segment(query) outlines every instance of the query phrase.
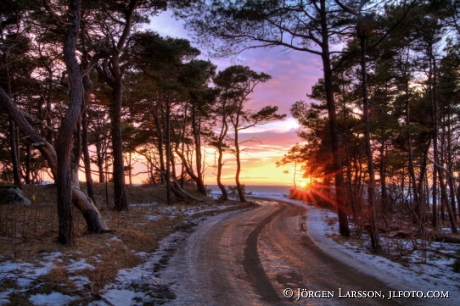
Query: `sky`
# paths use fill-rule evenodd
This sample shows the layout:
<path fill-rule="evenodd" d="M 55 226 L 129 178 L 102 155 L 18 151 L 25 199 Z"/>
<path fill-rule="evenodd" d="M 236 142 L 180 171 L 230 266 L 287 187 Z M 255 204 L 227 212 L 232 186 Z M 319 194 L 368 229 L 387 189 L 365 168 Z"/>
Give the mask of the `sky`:
<path fill-rule="evenodd" d="M 247 139 L 255 138 L 258 142 L 245 143 L 245 150 L 242 154 L 242 172 L 240 176 L 241 182 L 247 185 L 292 185 L 293 177 L 293 166 L 276 167 L 275 163 L 282 158 L 292 145 L 302 141 L 295 132 L 300 128 L 288 111 L 293 103 L 300 100 L 309 101 L 306 94 L 311 92 L 311 88 L 322 75 L 320 57 L 303 52 L 291 51 L 280 48 L 266 49 L 253 49 L 242 52 L 236 59 L 226 58 L 209 58 L 206 51 L 196 44 L 195 46 L 202 51 L 201 58 L 208 59 L 218 66 L 218 72 L 233 64 L 248 66 L 257 73 L 264 72 L 271 75 L 272 79 L 265 83 L 258 85 L 247 103 L 247 108 L 256 111 L 267 105 L 275 105 L 279 107 L 279 113 L 288 115 L 285 120 L 272 123 L 246 130 L 242 138 Z M 148 29 L 157 32 L 161 35 L 176 38 L 186 38 L 193 42 L 192 35 L 184 27 L 182 22 L 173 18 L 171 12 L 167 11 L 158 16 L 152 17 Z M 215 185 L 214 156 L 213 150 L 209 148 L 207 154 L 207 163 L 209 167 L 206 173 L 206 184 Z M 234 184 L 234 160 L 233 156 L 227 156 L 223 178 L 225 184 Z M 292 174 L 284 174 L 286 169 Z"/>

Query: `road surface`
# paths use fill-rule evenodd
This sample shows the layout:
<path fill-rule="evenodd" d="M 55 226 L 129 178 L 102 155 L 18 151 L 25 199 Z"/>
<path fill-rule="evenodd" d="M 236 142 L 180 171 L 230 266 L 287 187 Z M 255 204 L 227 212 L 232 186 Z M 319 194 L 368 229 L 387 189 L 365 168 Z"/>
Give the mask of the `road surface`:
<path fill-rule="evenodd" d="M 306 209 L 302 206 L 275 201 L 259 201 L 260 206 L 250 210 L 228 214 L 210 220 L 200 225 L 177 249 L 168 266 L 161 274 L 161 279 L 170 284 L 177 296 L 169 305 L 399 305 L 398 300 L 388 299 L 389 292 L 394 290 L 375 278 L 361 273 L 323 252 L 311 239 L 306 231 L 305 220 Z M 373 295 L 375 298 L 358 298 L 353 296 Z M 408 300 L 403 300 L 406 306 Z"/>

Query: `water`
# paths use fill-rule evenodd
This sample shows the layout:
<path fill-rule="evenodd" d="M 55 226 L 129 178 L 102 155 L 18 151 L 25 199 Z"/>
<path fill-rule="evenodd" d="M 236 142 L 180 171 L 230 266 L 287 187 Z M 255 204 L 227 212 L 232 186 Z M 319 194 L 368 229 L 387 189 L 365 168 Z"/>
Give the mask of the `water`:
<path fill-rule="evenodd" d="M 248 195 L 249 192 L 251 196 L 265 197 L 276 198 L 282 198 L 286 195 L 289 195 L 289 189 L 293 187 L 287 185 L 281 186 L 255 186 L 247 185 L 245 187 L 245 191 Z M 207 188 L 211 190 L 210 196 L 217 198 L 221 193 L 221 192 L 217 185 L 208 185 Z M 235 197 L 229 193 L 229 197 L 231 198 Z"/>

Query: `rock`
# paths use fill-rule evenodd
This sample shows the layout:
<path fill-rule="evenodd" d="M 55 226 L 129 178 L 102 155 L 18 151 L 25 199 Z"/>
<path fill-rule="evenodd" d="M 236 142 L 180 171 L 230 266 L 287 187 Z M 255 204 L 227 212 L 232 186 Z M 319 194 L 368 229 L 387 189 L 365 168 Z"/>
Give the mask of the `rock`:
<path fill-rule="evenodd" d="M 0 188 L 0 204 L 19 204 L 30 205 L 31 201 L 25 197 L 22 191 L 22 190 L 17 187 L 9 187 L 8 189 L 2 188 Z"/>

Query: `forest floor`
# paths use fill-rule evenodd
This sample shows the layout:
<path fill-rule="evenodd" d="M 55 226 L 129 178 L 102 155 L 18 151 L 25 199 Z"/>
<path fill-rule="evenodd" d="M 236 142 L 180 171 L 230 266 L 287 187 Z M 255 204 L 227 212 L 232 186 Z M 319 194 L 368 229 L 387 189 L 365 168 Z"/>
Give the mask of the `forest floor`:
<path fill-rule="evenodd" d="M 206 197 L 201 197 L 202 203 L 187 204 L 179 202 L 172 205 L 166 205 L 166 193 L 164 187 L 146 186 L 127 186 L 127 197 L 130 207 L 129 212 L 114 212 L 106 203 L 106 192 L 111 197 L 114 187 L 110 184 L 96 184 L 96 199 L 100 211 L 107 225 L 114 232 L 103 234 L 87 234 L 85 222 L 81 214 L 73 208 L 76 239 L 72 246 L 62 246 L 57 243 L 58 227 L 55 185 L 42 185 L 24 186 L 23 191 L 26 196 L 33 201 L 32 205 L 0 205 L 0 305 L 111 305 L 101 293 L 115 283 L 127 288 L 133 293 L 138 291 L 149 292 L 152 305 L 174 298 L 174 294 L 165 286 L 156 283 L 151 279 L 124 282 L 119 280 L 119 272 L 141 265 L 157 248 L 160 240 L 174 232 L 186 232 L 208 217 L 225 212 L 244 209 L 252 207 L 252 203 L 241 204 L 233 201 L 222 203 Z M 166 264 L 170 255 L 166 252 L 153 269 L 159 269 Z M 200 195 L 187 190 L 195 196 Z"/>

